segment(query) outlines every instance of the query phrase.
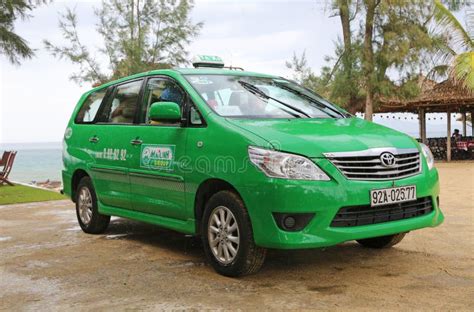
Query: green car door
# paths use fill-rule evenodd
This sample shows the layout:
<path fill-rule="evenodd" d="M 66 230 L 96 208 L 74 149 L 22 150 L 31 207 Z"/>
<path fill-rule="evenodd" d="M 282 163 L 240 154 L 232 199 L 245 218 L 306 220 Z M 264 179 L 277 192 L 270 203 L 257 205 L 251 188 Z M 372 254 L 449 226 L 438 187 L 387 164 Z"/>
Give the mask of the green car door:
<path fill-rule="evenodd" d="M 96 131 L 91 133 L 90 142 L 95 151 L 96 159 L 95 163 L 91 165 L 91 170 L 93 181 L 97 191 L 100 202 L 108 206 L 131 209 L 130 194 L 130 184 L 128 172 L 128 160 L 130 156 L 128 153 L 131 144 L 128 138 L 132 136 L 134 131 L 134 123 L 138 109 L 138 101 L 143 79 L 134 81 L 123 83 L 116 86 L 113 91 L 107 102 L 103 104 L 99 113 L 98 122 L 94 126 Z"/>
<path fill-rule="evenodd" d="M 129 171 L 131 190 L 132 209 L 142 212 L 177 219 L 186 219 L 185 214 L 184 174 L 178 165 L 185 155 L 186 128 L 181 126 L 179 122 L 175 123 L 152 122 L 148 117 L 148 111 L 151 104 L 158 102 L 174 102 L 182 107 L 185 97 L 185 91 L 169 78 L 165 77 L 150 77 L 146 83 L 142 99 L 142 108 L 140 113 L 139 124 L 134 127 L 133 135 L 128 136 L 127 139 L 133 141 L 133 145 L 129 151 L 133 154 L 129 160 L 130 167 Z"/>
<path fill-rule="evenodd" d="M 74 120 L 74 126 L 70 128 L 70 132 L 69 153 L 73 155 L 84 162 L 86 168 L 93 178 L 93 183 L 97 190 L 101 189 L 100 196 L 100 200 L 104 200 L 101 196 L 106 185 L 101 179 L 105 178 L 96 170 L 102 166 L 102 157 L 105 146 L 105 142 L 106 131 L 102 131 L 103 126 L 97 125 L 99 118 L 99 113 L 107 100 L 107 95 L 114 89 L 110 87 L 101 89 L 91 93 L 84 101 Z"/>

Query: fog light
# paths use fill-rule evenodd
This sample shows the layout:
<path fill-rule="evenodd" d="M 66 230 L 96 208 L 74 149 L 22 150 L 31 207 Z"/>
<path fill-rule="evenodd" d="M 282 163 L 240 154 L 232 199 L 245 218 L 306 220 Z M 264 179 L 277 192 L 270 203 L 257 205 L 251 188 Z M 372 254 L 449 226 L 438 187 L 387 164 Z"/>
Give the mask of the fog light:
<path fill-rule="evenodd" d="M 294 232 L 299 231 L 306 227 L 310 221 L 314 217 L 314 213 L 290 213 L 292 214 L 284 213 L 273 213 L 274 218 L 279 228 L 285 231 Z"/>
<path fill-rule="evenodd" d="M 291 216 L 288 216 L 284 218 L 283 225 L 284 223 L 285 228 L 290 229 L 291 229 L 295 226 L 296 222 L 295 218 Z"/>

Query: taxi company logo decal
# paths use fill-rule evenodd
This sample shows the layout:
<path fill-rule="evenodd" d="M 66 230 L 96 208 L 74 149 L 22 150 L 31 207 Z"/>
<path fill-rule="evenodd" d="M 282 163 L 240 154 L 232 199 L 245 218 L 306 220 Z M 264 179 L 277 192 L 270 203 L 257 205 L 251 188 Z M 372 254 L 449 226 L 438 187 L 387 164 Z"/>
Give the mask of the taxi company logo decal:
<path fill-rule="evenodd" d="M 172 170 L 172 166 L 174 161 L 175 151 L 175 145 L 148 145 L 144 144 L 146 145 L 142 145 L 141 151 L 140 166 L 144 168 L 155 169 L 168 170 Z"/>

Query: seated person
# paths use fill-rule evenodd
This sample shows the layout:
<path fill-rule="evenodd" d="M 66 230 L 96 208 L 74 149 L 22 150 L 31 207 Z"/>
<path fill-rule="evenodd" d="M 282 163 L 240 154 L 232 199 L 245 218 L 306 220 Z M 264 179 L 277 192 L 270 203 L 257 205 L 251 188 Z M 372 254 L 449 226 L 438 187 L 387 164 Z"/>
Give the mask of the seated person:
<path fill-rule="evenodd" d="M 453 139 L 456 141 L 458 141 L 462 139 L 462 135 L 459 133 L 459 129 L 455 129 L 453 134 L 452 135 Z"/>
<path fill-rule="evenodd" d="M 173 85 L 168 85 L 163 91 L 160 96 L 159 101 L 162 102 L 172 102 L 177 103 L 180 107 L 183 99 L 183 95 L 180 89 Z"/>
<path fill-rule="evenodd" d="M 183 95 L 180 89 L 173 85 L 168 85 L 162 92 L 158 100 L 158 102 L 172 102 L 176 103 L 181 107 L 182 105 Z M 149 120 L 149 124 L 157 125 L 164 124 L 168 124 L 175 125 L 180 123 L 178 122 L 172 122 L 172 123 L 164 121 L 157 121 Z"/>
<path fill-rule="evenodd" d="M 242 112 L 246 115 L 255 116 L 259 116 L 266 115 L 267 101 L 260 98 L 253 96 L 249 96 L 249 100 L 241 104 L 241 108 Z"/>
<path fill-rule="evenodd" d="M 207 100 L 208 105 L 213 109 L 216 110 L 218 105 L 218 102 L 214 99 L 211 99 Z"/>
<path fill-rule="evenodd" d="M 112 113 L 112 122 L 115 123 L 133 123 L 134 117 L 135 117 L 136 107 L 136 98 L 135 96 L 133 97 L 125 98 L 121 100 L 119 105 L 118 106 Z"/>
<path fill-rule="evenodd" d="M 266 113 L 267 102 L 264 100 L 250 93 L 239 91 L 234 91 L 231 95 L 229 102 L 229 106 L 238 107 L 242 115 L 247 116 L 258 116 L 265 115 Z"/>

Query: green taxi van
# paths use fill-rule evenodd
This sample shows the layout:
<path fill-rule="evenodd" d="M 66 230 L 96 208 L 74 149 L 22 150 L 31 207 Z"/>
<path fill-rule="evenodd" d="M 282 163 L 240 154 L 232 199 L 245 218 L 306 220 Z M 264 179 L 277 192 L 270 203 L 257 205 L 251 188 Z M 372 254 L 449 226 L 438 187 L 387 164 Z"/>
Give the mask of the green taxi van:
<path fill-rule="evenodd" d="M 283 249 L 317 248 L 355 240 L 365 247 L 376 248 L 390 247 L 401 241 L 406 233 L 417 229 L 439 225 L 444 218 L 439 206 L 439 189 L 438 174 L 429 148 L 403 133 L 357 118 L 294 82 L 280 77 L 228 68 L 216 57 L 200 57 L 195 63 L 195 68 L 159 70 L 138 74 L 99 86 L 84 94 L 75 108 L 64 135 L 63 162 L 65 167 L 62 172 L 64 191 L 75 202 L 78 222 L 85 233 L 104 233 L 112 215 L 142 221 L 180 232 L 201 236 L 207 259 L 216 271 L 227 276 L 239 276 L 255 272 L 262 266 L 268 248 Z"/>

